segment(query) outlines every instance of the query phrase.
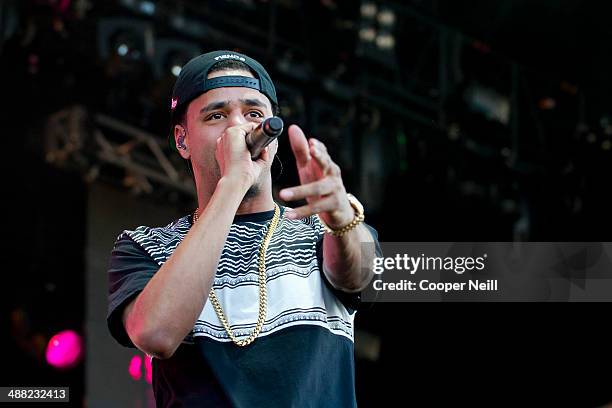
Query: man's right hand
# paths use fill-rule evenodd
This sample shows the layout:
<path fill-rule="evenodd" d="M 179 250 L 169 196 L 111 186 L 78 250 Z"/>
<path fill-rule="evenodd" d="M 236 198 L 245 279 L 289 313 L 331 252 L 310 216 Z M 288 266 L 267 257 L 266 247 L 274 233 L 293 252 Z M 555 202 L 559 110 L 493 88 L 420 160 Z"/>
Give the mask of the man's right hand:
<path fill-rule="evenodd" d="M 229 179 L 237 182 L 244 183 L 246 189 L 250 188 L 257 180 L 265 168 L 271 166 L 271 158 L 268 151 L 269 146 L 263 149 L 260 156 L 257 160 L 252 160 L 250 152 L 246 143 L 246 135 L 256 127 L 258 123 L 250 122 L 245 124 L 229 127 L 223 132 L 222 136 L 217 139 L 217 144 L 215 154 L 216 159 L 219 165 L 221 177 Z"/>

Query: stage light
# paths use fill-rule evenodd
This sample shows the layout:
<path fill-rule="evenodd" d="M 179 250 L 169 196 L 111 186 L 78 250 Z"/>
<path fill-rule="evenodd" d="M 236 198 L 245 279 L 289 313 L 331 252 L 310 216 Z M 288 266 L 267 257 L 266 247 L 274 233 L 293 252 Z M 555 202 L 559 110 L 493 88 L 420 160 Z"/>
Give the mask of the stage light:
<path fill-rule="evenodd" d="M 376 44 L 378 48 L 385 50 L 390 50 L 394 48 L 395 44 L 395 38 L 392 34 L 386 33 L 382 33 L 377 36 L 376 37 Z"/>
<path fill-rule="evenodd" d="M 126 44 L 120 44 L 117 48 L 117 54 L 121 56 L 125 56 L 128 54 L 129 50 L 129 46 Z"/>
<path fill-rule="evenodd" d="M 155 4 L 153 2 L 147 1 L 141 1 L 139 5 L 139 11 L 144 14 L 147 15 L 154 15 L 156 8 Z"/>
<path fill-rule="evenodd" d="M 103 18 L 98 24 L 98 51 L 101 57 L 105 59 L 113 55 L 118 55 L 123 61 L 139 61 L 151 57 L 153 53 L 153 30 L 151 25 L 147 22 L 135 19 L 125 18 Z"/>
<path fill-rule="evenodd" d="M 360 27 L 358 33 L 360 41 L 357 51 L 359 55 L 367 56 L 379 61 L 385 61 L 390 60 L 391 53 L 395 47 L 396 39 L 392 32 L 392 29 L 396 21 L 396 16 L 394 12 L 388 8 L 379 9 L 375 3 L 371 2 L 363 2 L 360 9 L 361 15 Z"/>
<path fill-rule="evenodd" d="M 144 357 L 145 373 L 145 379 L 147 383 L 152 384 L 152 361 L 151 357 L 146 356 Z"/>
<path fill-rule="evenodd" d="M 377 8 L 376 4 L 368 2 L 363 2 L 365 3 L 362 3 L 360 8 L 361 16 L 365 18 L 373 19 L 376 16 Z"/>
<path fill-rule="evenodd" d="M 80 336 L 75 332 L 71 330 L 65 330 L 53 336 L 49 341 L 46 350 L 46 360 L 50 365 L 60 369 L 65 369 L 73 367 L 78 363 L 82 355 L 82 342 Z"/>
<path fill-rule="evenodd" d="M 144 360 L 145 378 L 146 382 L 150 384 L 152 383 L 152 365 L 151 358 L 145 355 L 144 356 L 134 355 L 130 360 L 128 367 L 128 372 L 130 376 L 133 380 L 138 381 L 142 378 L 142 372 L 143 362 Z"/>
<path fill-rule="evenodd" d="M 195 43 L 177 39 L 169 38 L 162 38 L 157 40 L 155 45 L 154 62 L 153 66 L 156 77 L 161 78 L 170 75 L 177 77 L 185 64 L 190 60 L 202 53 L 201 47 Z"/>
<path fill-rule="evenodd" d="M 375 40 L 376 36 L 376 30 L 372 27 L 362 27 L 359 31 L 359 36 L 362 41 L 367 42 L 372 42 Z"/>
<path fill-rule="evenodd" d="M 380 26 L 383 27 L 391 27 L 395 24 L 396 18 L 395 13 L 392 11 L 388 9 L 384 9 L 379 12 L 377 16 L 377 20 Z"/>
<path fill-rule="evenodd" d="M 135 380 L 139 380 L 142 376 L 142 372 L 141 367 L 142 363 L 142 359 L 140 356 L 136 355 L 131 358 L 131 359 L 129 363 L 128 370 L 129 375 Z"/>
<path fill-rule="evenodd" d="M 114 50 L 116 54 L 123 58 L 128 58 L 132 60 L 139 60 L 143 54 L 144 45 L 133 32 L 121 30 L 113 34 L 110 40 L 112 49 Z"/>
<path fill-rule="evenodd" d="M 123 6 L 137 13 L 149 16 L 153 16 L 156 10 L 156 6 L 154 2 L 145 0 L 140 1 L 132 0 L 120 0 L 119 3 Z"/>
<path fill-rule="evenodd" d="M 198 51 L 196 51 L 193 53 L 182 52 L 178 50 L 170 52 L 165 56 L 163 66 L 163 72 L 165 73 L 169 72 L 176 77 L 178 77 L 183 67 L 193 56 L 197 55 Z"/>

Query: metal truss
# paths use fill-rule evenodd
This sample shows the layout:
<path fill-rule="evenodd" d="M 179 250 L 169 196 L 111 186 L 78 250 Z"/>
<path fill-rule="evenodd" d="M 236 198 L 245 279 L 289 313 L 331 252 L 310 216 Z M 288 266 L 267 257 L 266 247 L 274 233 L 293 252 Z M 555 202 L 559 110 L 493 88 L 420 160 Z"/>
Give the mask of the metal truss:
<path fill-rule="evenodd" d="M 45 158 L 47 162 L 60 167 L 76 168 L 83 173 L 86 181 L 91 182 L 100 178 L 111 181 L 119 182 L 136 194 L 169 193 L 178 193 L 194 198 L 195 194 L 193 183 L 188 173 L 174 163 L 167 153 L 168 149 L 162 139 L 117 119 L 101 114 L 91 114 L 81 106 L 72 106 L 64 109 L 50 116 L 47 121 L 45 131 Z"/>

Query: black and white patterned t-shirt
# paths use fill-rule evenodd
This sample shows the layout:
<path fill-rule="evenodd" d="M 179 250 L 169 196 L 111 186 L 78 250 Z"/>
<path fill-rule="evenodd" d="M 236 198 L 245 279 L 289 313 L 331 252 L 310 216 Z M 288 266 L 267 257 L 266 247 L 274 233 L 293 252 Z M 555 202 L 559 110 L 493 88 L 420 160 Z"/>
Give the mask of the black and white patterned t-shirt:
<path fill-rule="evenodd" d="M 316 215 L 298 221 L 283 218 L 284 210 L 281 206 L 281 218 L 266 252 L 267 314 L 263 327 L 257 339 L 246 348 L 234 345 L 216 315 L 211 303 L 207 301 L 192 330 L 171 358 L 164 360 L 153 359 L 153 387 L 158 407 L 175 406 L 294 407 L 356 407 L 354 383 L 353 334 L 354 311 L 358 303 L 358 295 L 350 295 L 333 289 L 322 272 L 322 243 L 324 231 Z M 157 228 L 139 227 L 132 231 L 125 231 L 118 237 L 112 253 L 109 270 L 109 301 L 108 324 L 112 334 L 121 345 L 134 347 L 123 326 L 122 315 L 125 306 L 138 294 L 174 251 L 191 227 L 191 216 L 185 216 L 166 226 Z M 235 216 L 219 262 L 213 286 L 232 330 L 239 339 L 246 338 L 253 330 L 257 321 L 259 304 L 258 265 L 259 247 L 269 226 L 274 211 Z M 377 232 L 370 228 L 376 241 Z"/>

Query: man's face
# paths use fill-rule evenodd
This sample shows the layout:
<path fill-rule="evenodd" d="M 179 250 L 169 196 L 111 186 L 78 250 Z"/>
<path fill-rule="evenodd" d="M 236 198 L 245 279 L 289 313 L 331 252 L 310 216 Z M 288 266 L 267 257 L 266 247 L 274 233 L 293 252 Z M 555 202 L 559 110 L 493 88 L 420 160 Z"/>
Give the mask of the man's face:
<path fill-rule="evenodd" d="M 190 103 L 186 112 L 187 140 L 191 162 L 195 172 L 199 173 L 203 178 L 202 182 L 216 184 L 220 177 L 220 169 L 215 157 L 216 141 L 227 128 L 251 122 L 258 123 L 273 115 L 270 102 L 266 96 L 256 90 L 243 87 L 224 87 L 210 90 L 201 95 Z M 250 72 L 241 70 L 226 70 L 210 73 L 208 78 L 223 76 L 243 76 L 254 77 Z"/>

